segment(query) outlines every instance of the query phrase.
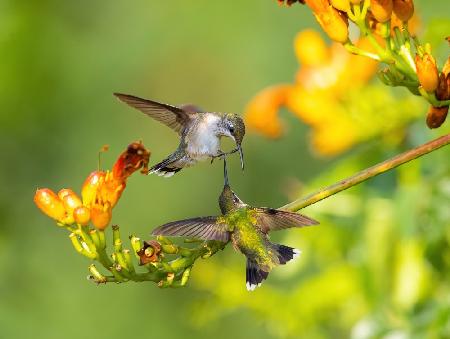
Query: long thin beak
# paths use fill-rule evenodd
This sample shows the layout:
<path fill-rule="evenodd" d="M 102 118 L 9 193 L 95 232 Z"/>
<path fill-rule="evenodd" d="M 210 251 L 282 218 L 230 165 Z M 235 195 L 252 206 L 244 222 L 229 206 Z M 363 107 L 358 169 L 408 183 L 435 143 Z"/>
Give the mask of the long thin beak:
<path fill-rule="evenodd" d="M 242 170 L 244 170 L 244 157 L 242 148 L 240 144 L 238 144 L 237 147 L 240 157 L 241 165 Z"/>
<path fill-rule="evenodd" d="M 228 176 L 227 169 L 226 156 L 223 157 L 224 167 L 224 186 L 229 186 Z"/>

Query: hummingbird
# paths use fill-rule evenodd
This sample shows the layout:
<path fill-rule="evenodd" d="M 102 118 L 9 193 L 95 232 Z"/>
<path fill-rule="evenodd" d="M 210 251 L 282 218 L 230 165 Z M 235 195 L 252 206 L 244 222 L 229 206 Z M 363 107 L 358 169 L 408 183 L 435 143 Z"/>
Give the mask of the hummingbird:
<path fill-rule="evenodd" d="M 115 96 L 123 102 L 171 128 L 180 135 L 180 142 L 177 150 L 160 162 L 149 169 L 149 174 L 155 173 L 161 176 L 170 177 L 184 168 L 192 166 L 198 162 L 211 157 L 211 162 L 216 158 L 239 151 L 242 170 L 244 169 L 244 164 L 243 151 L 241 145 L 245 132 L 245 126 L 241 117 L 236 114 L 226 113 L 204 112 L 192 105 L 182 106 L 178 107 L 121 93 L 114 93 Z M 235 141 L 236 145 L 235 149 L 227 153 L 220 151 L 220 140 L 222 136 L 231 138 Z"/>
<path fill-rule="evenodd" d="M 248 291 L 252 291 L 261 285 L 275 266 L 283 265 L 300 255 L 300 250 L 284 245 L 272 243 L 269 238 L 268 232 L 294 227 L 300 227 L 319 224 L 318 222 L 306 216 L 297 213 L 266 207 L 253 207 L 243 202 L 230 188 L 226 171 L 226 162 L 224 156 L 224 170 L 225 180 L 223 189 L 219 199 L 219 204 L 222 215 L 201 217 L 171 222 L 158 227 L 152 231 L 152 235 L 177 236 L 182 236 L 207 240 L 214 240 L 226 243 L 231 242 L 234 248 L 246 256 L 246 287 Z"/>

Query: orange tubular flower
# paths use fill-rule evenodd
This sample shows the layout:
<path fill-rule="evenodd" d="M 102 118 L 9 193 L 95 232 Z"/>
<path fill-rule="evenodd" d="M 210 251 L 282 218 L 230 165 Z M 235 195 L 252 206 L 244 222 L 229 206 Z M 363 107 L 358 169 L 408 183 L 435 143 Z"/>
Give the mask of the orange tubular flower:
<path fill-rule="evenodd" d="M 34 199 L 37 206 L 46 214 L 50 217 L 64 224 L 69 225 L 75 223 L 82 225 L 87 225 L 91 219 L 94 226 L 102 230 L 108 226 L 112 217 L 112 209 L 117 203 L 122 193 L 126 186 L 126 181 L 131 174 L 140 169 L 142 173 L 147 174 L 150 152 L 139 142 L 134 142 L 120 155 L 113 168 L 112 171 L 94 171 L 87 178 L 82 186 L 81 199 L 70 189 L 61 189 L 57 195 L 49 189 L 41 189 L 36 192 Z"/>
<path fill-rule="evenodd" d="M 38 208 L 45 214 L 51 218 L 59 222 L 63 222 L 66 217 L 66 210 L 63 203 L 59 197 L 51 190 L 47 188 L 42 189 L 38 189 L 35 194 L 34 201 Z"/>
<path fill-rule="evenodd" d="M 91 173 L 85 181 L 82 187 L 82 193 L 83 205 L 91 209 L 90 214 L 92 222 L 98 229 L 103 229 L 109 224 L 111 217 L 112 209 L 117 203 L 126 186 L 126 182 L 128 177 L 137 170 L 141 169 L 141 173 L 147 174 L 148 170 L 148 165 L 150 153 L 141 143 L 136 142 L 129 145 L 126 151 L 121 154 L 113 167 L 112 171 L 95 171 Z"/>
<path fill-rule="evenodd" d="M 437 89 L 439 77 L 435 59 L 431 54 L 425 53 L 422 58 L 416 54 L 415 61 L 417 70 L 417 74 L 420 84 L 426 92 L 433 92 Z"/>
<path fill-rule="evenodd" d="M 377 21 L 383 23 L 389 20 L 391 17 L 393 9 L 393 1 L 391 0 L 370 0 L 370 9 Z"/>
<path fill-rule="evenodd" d="M 401 21 L 405 22 L 407 21 L 413 16 L 414 12 L 414 5 L 412 0 L 393 0 L 393 10 L 396 15 Z"/>
<path fill-rule="evenodd" d="M 246 124 L 250 129 L 254 129 L 268 137 L 272 138 L 276 138 L 280 136 L 282 131 L 282 126 L 279 118 L 278 117 L 278 111 L 281 106 L 285 104 L 291 85 L 278 85 L 276 86 L 270 87 L 261 92 L 250 101 L 245 110 L 245 116 Z"/>

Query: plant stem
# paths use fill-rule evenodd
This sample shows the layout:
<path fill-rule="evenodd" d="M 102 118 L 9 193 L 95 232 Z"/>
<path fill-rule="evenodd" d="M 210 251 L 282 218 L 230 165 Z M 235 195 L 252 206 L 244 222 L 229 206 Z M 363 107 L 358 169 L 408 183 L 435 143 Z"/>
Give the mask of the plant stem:
<path fill-rule="evenodd" d="M 429 142 L 405 152 L 383 162 L 373 166 L 334 184 L 321 189 L 311 194 L 283 206 L 280 209 L 294 212 L 327 198 L 337 193 L 359 184 L 364 181 L 383 173 L 408 162 L 438 149 L 449 144 L 450 142 L 450 134 L 447 134 Z"/>

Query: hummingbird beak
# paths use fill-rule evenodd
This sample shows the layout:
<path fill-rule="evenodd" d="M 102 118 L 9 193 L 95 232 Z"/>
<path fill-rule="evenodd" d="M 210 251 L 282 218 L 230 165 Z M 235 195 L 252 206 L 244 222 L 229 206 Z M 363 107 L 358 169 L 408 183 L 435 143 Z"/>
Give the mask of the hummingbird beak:
<path fill-rule="evenodd" d="M 224 167 L 224 186 L 229 186 L 228 176 L 227 169 L 226 156 L 223 157 Z"/>
<path fill-rule="evenodd" d="M 239 145 L 238 143 L 237 147 L 240 157 L 241 167 L 243 171 L 244 169 L 244 158 L 243 151 L 240 143 Z"/>

